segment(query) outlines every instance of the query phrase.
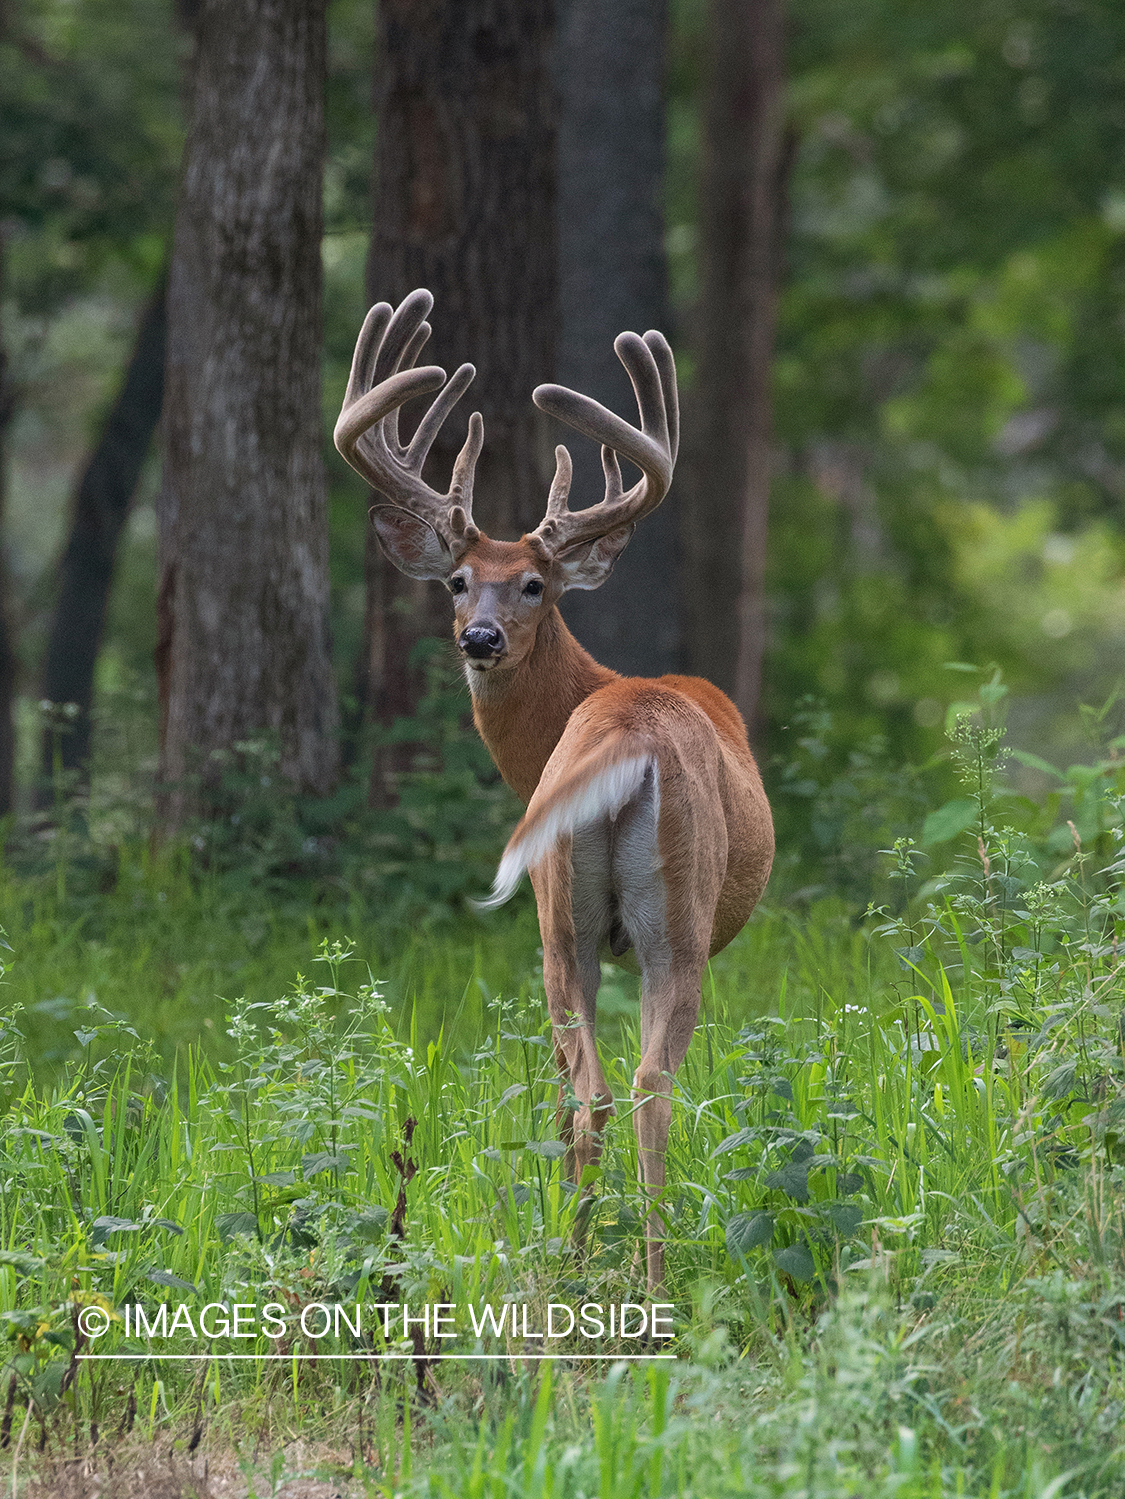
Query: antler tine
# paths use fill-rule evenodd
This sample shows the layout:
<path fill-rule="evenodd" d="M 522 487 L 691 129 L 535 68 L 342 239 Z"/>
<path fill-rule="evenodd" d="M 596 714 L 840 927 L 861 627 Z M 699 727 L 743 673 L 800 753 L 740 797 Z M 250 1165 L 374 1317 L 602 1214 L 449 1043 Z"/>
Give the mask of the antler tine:
<path fill-rule="evenodd" d="M 450 522 L 455 534 L 467 544 L 477 539 L 480 533 L 472 518 L 473 490 L 476 464 L 483 446 L 483 418 L 479 412 L 475 412 L 470 416 L 468 435 L 454 465 L 450 496 L 451 501 Z"/>
<path fill-rule="evenodd" d="M 431 336 L 432 330 L 428 321 L 422 321 L 411 336 L 398 362 L 397 368 L 401 370 L 413 368 L 422 349 Z M 391 452 L 401 453 L 402 447 L 399 437 L 399 412 L 401 408 L 396 408 L 385 420 L 384 429 Z"/>
<path fill-rule="evenodd" d="M 642 434 L 653 438 L 666 453 L 670 453 L 670 440 L 663 386 L 654 351 L 643 339 L 632 333 L 621 333 L 615 341 L 614 348 L 632 383 L 640 417 Z"/>
<path fill-rule="evenodd" d="M 549 492 L 545 514 L 539 526 L 527 537 L 548 564 L 557 549 L 557 533 L 561 522 L 568 513 L 567 502 L 573 474 L 572 461 L 568 450 L 563 444 L 555 447 L 556 468 Z"/>
<path fill-rule="evenodd" d="M 414 361 L 429 335 L 429 327 L 426 318 L 433 305 L 432 294 L 420 288 L 408 295 L 394 311 L 376 350 L 374 366 L 368 383 L 370 387 L 383 383 L 393 374 L 413 367 Z M 388 414 L 382 433 L 392 453 L 397 455 L 401 452 L 398 434 L 398 407 Z"/>
<path fill-rule="evenodd" d="M 378 348 L 373 375 L 374 382 L 383 381 L 400 369 L 403 355 L 412 345 L 433 306 L 433 295 L 425 289 L 418 289 L 408 295 L 394 311 Z"/>
<path fill-rule="evenodd" d="M 602 464 L 606 482 L 605 501 L 615 501 L 621 499 L 624 493 L 623 481 L 619 462 L 616 454 L 613 449 L 603 445 L 601 452 Z"/>
<path fill-rule="evenodd" d="M 419 423 L 414 435 L 403 456 L 407 466 L 420 472 L 434 440 L 448 415 L 475 377 L 475 367 L 470 363 L 461 365 L 441 391 Z"/>
<path fill-rule="evenodd" d="M 563 445 L 558 445 L 555 450 L 556 462 L 556 469 L 548 497 L 546 513 L 547 518 L 554 519 L 567 513 L 567 503 L 573 475 L 572 461 L 568 449 Z"/>
<path fill-rule="evenodd" d="M 451 494 L 456 496 L 467 515 L 471 517 L 476 463 L 483 446 L 483 419 L 480 412 L 473 412 L 470 418 L 467 437 L 454 465 L 451 489 Z"/>
<path fill-rule="evenodd" d="M 601 444 L 606 487 L 602 502 L 575 513 L 566 508 L 566 491 L 557 499 L 558 469 L 544 520 L 532 535 L 553 554 L 636 523 L 659 505 L 670 485 L 679 437 L 674 360 L 663 335 L 622 333 L 613 345 L 633 384 L 641 425 L 638 430 L 589 397 L 556 385 L 542 385 L 532 395 L 539 408 Z M 643 478 L 627 492 L 623 491 L 618 454 L 640 468 Z"/>
<path fill-rule="evenodd" d="M 347 408 L 361 395 L 370 388 L 375 356 L 392 315 L 392 310 L 388 303 L 382 302 L 373 305 L 367 314 L 357 339 L 343 405 Z"/>
<path fill-rule="evenodd" d="M 335 445 L 347 462 L 369 482 L 392 498 L 396 498 L 395 462 L 388 449 L 381 427 L 384 418 L 413 396 L 430 392 L 441 387 L 445 380 L 445 372 L 438 367 L 424 367 L 420 369 L 400 372 L 343 406 L 334 431 Z"/>
<path fill-rule="evenodd" d="M 413 367 L 431 332 L 426 316 L 434 303 L 430 292 L 417 289 L 393 311 L 386 302 L 375 305 L 367 315 L 357 343 L 345 399 L 334 433 L 335 444 L 347 462 L 393 503 L 421 517 L 437 531 L 455 553 L 479 534 L 471 522 L 472 473 L 484 438 L 479 414 L 471 419 L 469 435 L 455 465 L 452 489 L 442 496 L 422 479 L 422 468 L 439 429 L 475 375 L 472 365 L 462 365 L 447 383 L 444 370 L 436 366 Z M 408 445 L 401 445 L 398 435 L 398 410 L 410 397 L 434 391 L 438 392 Z"/>
<path fill-rule="evenodd" d="M 644 341 L 653 356 L 661 384 L 671 457 L 674 465 L 678 454 L 679 436 L 679 416 L 677 382 L 675 363 L 671 348 L 663 334 L 655 330 L 648 330 L 644 336 Z"/>
<path fill-rule="evenodd" d="M 423 320 L 415 331 L 408 343 L 399 363 L 399 369 L 413 368 L 416 364 L 419 353 L 432 334 L 432 328 L 428 321 Z"/>

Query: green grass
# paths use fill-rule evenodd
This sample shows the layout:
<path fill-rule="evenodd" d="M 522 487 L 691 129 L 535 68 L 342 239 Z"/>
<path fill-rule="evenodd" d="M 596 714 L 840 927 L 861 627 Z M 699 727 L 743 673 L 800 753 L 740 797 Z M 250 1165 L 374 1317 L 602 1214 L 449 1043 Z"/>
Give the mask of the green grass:
<path fill-rule="evenodd" d="M 669 1300 L 676 1306 L 676 1366 L 604 1370 L 579 1360 L 548 1375 L 522 1365 L 520 1342 L 485 1343 L 513 1354 L 500 1370 L 438 1366 L 436 1404 L 407 1399 L 413 1369 L 374 1382 L 365 1367 L 211 1362 L 197 1371 L 145 1357 L 158 1348 L 207 1349 L 206 1341 L 126 1339 L 118 1324 L 101 1347 L 139 1354 L 130 1368 L 87 1366 L 61 1395 L 74 1307 L 249 1302 L 528 1302 L 541 1320 L 547 1301 L 643 1301 L 631 1262 L 642 1228 L 627 1091 L 636 1041 L 626 1012 L 607 1069 L 619 1106 L 584 1257 L 568 1245 L 577 1201 L 559 1182 L 551 1054 L 536 997 L 493 1005 L 483 1026 L 453 1004 L 444 1036 L 414 1046 L 370 992 L 355 994 L 360 957 L 308 967 L 316 975 L 263 1009 L 238 1008 L 228 1060 L 185 1049 L 167 1087 L 153 1080 L 151 1051 L 108 1022 L 53 1085 L 11 1081 L 3 1157 L 3 1305 L 15 1348 L 17 1426 L 28 1393 L 52 1430 L 74 1419 L 117 1425 L 132 1395 L 142 1431 L 237 1433 L 306 1425 L 329 1432 L 368 1425 L 358 1490 L 451 1493 L 1045 1493 L 1048 1480 L 1076 1465 L 1082 1482 L 1058 1492 L 1113 1493 L 1122 1473 L 1105 1441 L 1119 1435 L 1120 1219 L 1115 1167 L 1100 1159 L 1053 1165 L 1034 1088 L 1046 1064 L 1032 1053 L 961 1045 L 973 1019 L 949 992 L 944 1016 L 919 1002 L 920 1030 L 902 1024 L 901 982 L 831 911 L 800 927 L 773 915 L 755 924 L 712 977 L 708 1017 L 682 1070 L 670 1150 Z M 775 1010 L 738 1029 L 729 1014 L 751 970 L 778 975 Z M 419 1169 L 406 1186 L 405 1240 L 387 1237 L 401 1178 L 392 1158 L 409 1117 L 419 1122 L 406 1152 Z M 814 974 L 839 982 L 842 1002 Z"/>
<path fill-rule="evenodd" d="M 221 1047 L 226 1007 L 232 999 L 264 1000 L 282 993 L 298 970 L 307 972 L 322 940 L 354 936 L 398 1011 L 417 1011 L 423 1030 L 436 1032 L 449 1008 L 467 1002 L 479 1018 L 483 994 L 518 993 L 535 966 L 538 938 L 532 903 L 526 899 L 499 930 L 470 919 L 388 924 L 364 901 L 320 902 L 312 888 L 280 900 L 270 891 L 232 891 L 221 880 L 199 877 L 171 857 L 155 861 L 140 851 L 134 860 L 123 857 L 109 892 L 59 903 L 52 882 L 30 881 L 0 866 L 0 910 L 10 944 L 19 956 L 6 978 L 5 1002 L 26 1008 L 24 1025 L 37 1064 L 60 1065 L 74 1052 L 73 1034 L 90 1000 L 141 1025 L 168 1065 L 187 1042 Z"/>
<path fill-rule="evenodd" d="M 466 1308 L 526 1306 L 535 1331 L 554 1305 L 645 1303 L 637 1261 L 645 1223 L 630 1116 L 630 1080 L 638 1053 L 636 983 L 607 970 L 601 1048 L 617 1106 L 581 1247 L 574 1236 L 580 1197 L 563 1181 L 555 1120 L 558 1092 L 529 907 L 407 933 L 338 906 L 302 922 L 165 863 L 137 861 L 95 902 L 10 877 L 5 891 L 11 1009 L 2 1029 L 5 1133 L 0 1149 L 0 1314 L 10 1339 L 0 1436 L 30 1473 L 102 1435 L 92 1462 L 164 1442 L 243 1462 L 247 1493 L 282 1483 L 293 1437 L 320 1444 L 322 1472 L 342 1491 L 386 1495 L 1015 1496 L 1113 1496 L 1125 1491 L 1125 1015 L 1120 974 L 1122 789 L 1115 761 L 1084 782 L 1084 834 L 1065 832 L 1068 806 L 1026 813 L 1022 829 L 997 820 L 996 739 L 987 725 L 957 741 L 967 788 L 945 869 L 922 880 L 917 848 L 900 842 L 892 864 L 905 898 L 864 922 L 832 898 L 804 907 L 769 904 L 707 972 L 701 1024 L 677 1080 L 665 1207 L 673 1342 L 563 1337 L 556 1364 L 531 1361 L 543 1342 L 471 1328 Z M 312 1304 L 454 1305 L 454 1340 L 417 1345 L 365 1316 L 363 1334 L 298 1326 L 299 1308 Z M 111 1322 L 97 1349 L 133 1355 L 121 1364 L 74 1361 L 79 1312 L 102 1308 Z M 248 1340 L 195 1326 L 204 1305 L 255 1307 Z M 160 1302 L 189 1308 L 175 1339 L 137 1329 L 136 1305 L 156 1328 Z M 501 1354 L 490 1363 L 415 1363 L 437 1350 Z M 266 1336 L 264 1304 L 284 1309 L 279 1339 Z M 199 1364 L 161 1362 L 167 1350 L 202 1352 Z M 373 1368 L 357 1352 L 409 1355 Z M 628 1361 L 671 1347 L 676 1363 Z"/>

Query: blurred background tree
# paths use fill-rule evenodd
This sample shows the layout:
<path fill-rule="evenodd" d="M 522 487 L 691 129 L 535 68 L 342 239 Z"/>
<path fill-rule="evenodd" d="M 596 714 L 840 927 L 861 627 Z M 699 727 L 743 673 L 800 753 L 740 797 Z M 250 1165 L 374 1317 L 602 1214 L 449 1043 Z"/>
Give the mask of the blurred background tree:
<path fill-rule="evenodd" d="M 687 613 L 686 664 L 731 694 L 757 741 L 761 739 L 760 694 L 766 639 L 765 572 L 773 450 L 771 382 L 793 141 L 786 119 L 783 0 L 710 0 L 706 7 L 700 115 L 698 244 L 699 286 L 695 316 L 695 377 L 688 406 L 689 450 L 684 540 Z"/>
<path fill-rule="evenodd" d="M 733 141 L 722 116 L 767 64 L 781 98 L 781 65 L 760 49 L 725 81 L 714 59 L 723 16 L 752 29 L 783 18 L 763 0 L 629 0 L 608 23 L 582 0 L 554 0 L 508 29 L 498 6 L 435 7 L 432 34 L 365 0 L 333 0 L 328 9 L 323 262 L 323 428 L 329 487 L 331 639 L 357 786 L 368 773 L 371 735 L 414 746 L 391 759 L 394 776 L 437 763 L 419 727 L 435 612 L 379 592 L 364 564 L 366 495 L 327 444 L 356 332 L 369 298 L 398 296 L 418 274 L 439 278 L 434 357 L 470 359 L 491 369 L 489 300 L 502 291 L 529 388 L 503 396 L 526 429 L 520 475 L 535 468 L 530 384 L 554 373 L 624 405 L 608 347 L 619 322 L 670 325 L 696 448 L 666 509 L 625 556 L 619 577 L 573 612 L 577 628 L 614 664 L 651 670 L 680 663 L 734 685 L 746 575 L 739 558 L 750 488 L 769 527 L 754 610 L 763 681 L 755 729 L 791 840 L 808 836 L 811 808 L 773 761 L 795 763 L 816 703 L 818 755 L 840 773 L 879 740 L 892 760 L 924 761 L 938 748 L 953 661 L 999 662 L 1018 691 L 1012 728 L 1025 746 L 1051 759 L 1080 750 L 1075 701 L 1106 698 L 1118 679 L 1125 626 L 1125 154 L 1125 13 L 1110 0 L 788 0 L 784 13 L 784 109 L 763 149 L 771 179 L 771 272 L 740 302 L 717 270 L 718 203 L 715 149 Z M 84 760 L 86 700 L 44 667 L 54 605 L 76 588 L 64 538 L 128 388 L 137 332 L 166 260 L 184 135 L 183 30 L 167 0 L 7 0 L 0 43 L 0 207 L 5 245 L 2 331 L 7 357 L 7 611 L 17 652 L 17 795 L 26 807 L 42 770 L 40 696 L 78 701 L 79 721 L 50 719 L 47 741 L 64 773 Z M 110 508 L 121 535 L 90 698 L 91 808 L 151 782 L 156 770 L 155 455 L 149 445 L 131 499 Z M 466 200 L 457 230 L 404 222 L 412 191 L 459 169 L 502 124 L 491 199 Z M 541 218 L 522 251 L 487 230 L 504 215 L 505 150 L 538 185 Z M 477 506 L 502 535 L 539 511 L 545 492 L 497 477 Z M 443 46 L 487 52 L 499 86 L 462 97 L 443 83 Z M 416 118 L 430 104 L 460 111 L 461 134 L 424 154 Z M 776 297 L 775 357 L 729 368 L 720 335 L 761 351 Z M 389 641 L 402 690 L 376 707 L 375 637 Z M 709 477 L 699 453 L 755 468 L 757 480 Z M 746 446 L 705 438 L 728 400 Z M 460 316 L 452 300 L 459 287 L 478 311 Z M 674 546 L 677 505 L 691 545 Z M 498 464 L 506 418 L 490 427 Z M 385 123 L 376 137 L 371 78 Z M 456 682 L 443 700 L 464 717 Z"/>
<path fill-rule="evenodd" d="M 160 701 L 162 820 L 177 829 L 190 809 L 209 804 L 208 785 L 264 734 L 272 744 L 278 777 L 301 791 L 324 794 L 335 785 L 337 715 L 328 626 L 328 533 L 320 407 L 321 271 L 326 33 L 324 0 L 202 0 L 192 21 L 191 122 L 186 140 L 168 281 L 162 483 L 158 508 L 159 561 L 157 670 Z"/>
<path fill-rule="evenodd" d="M 4 243 L 5 428 L 15 440 L 6 453 L 4 484 L 17 498 L 8 518 L 6 553 L 11 573 L 10 592 L 2 612 L 19 647 L 22 684 L 35 698 L 43 632 L 57 582 L 48 560 L 67 518 L 65 498 L 86 431 L 103 413 L 131 326 L 158 276 L 171 213 L 180 142 L 176 45 L 168 6 L 91 4 L 76 12 L 65 7 L 5 4 L 0 11 L 0 88 L 4 100 L 0 179 Z M 103 504 L 97 465 L 77 508 L 102 523 L 122 507 Z M 59 570 L 74 594 L 90 588 L 72 564 L 93 561 L 70 553 Z M 88 744 L 88 718 L 72 721 L 66 763 L 78 764 L 72 745 Z M 7 677 L 0 672 L 0 722 L 7 724 L 12 708 Z M 75 662 L 70 658 L 72 700 L 89 710 L 89 687 L 73 679 Z M 0 805 L 5 805 L 10 775 L 0 751 Z M 34 755 L 34 732 L 25 712 L 25 753 Z M 35 481 L 29 491 L 20 481 L 26 463 L 34 467 Z"/>
<path fill-rule="evenodd" d="M 434 293 L 433 336 L 424 357 L 451 372 L 467 360 L 478 371 L 463 406 L 438 435 L 430 461 L 445 488 L 472 409 L 484 417 L 485 443 L 476 479 L 479 518 L 490 534 L 513 539 L 539 522 L 538 500 L 549 481 L 543 423 L 528 393 L 553 373 L 557 310 L 555 135 L 550 72 L 554 14 L 549 0 L 441 0 L 422 9 L 406 0 L 382 0 L 374 76 L 377 128 L 371 244 L 366 274 L 368 301 L 397 303 L 418 285 Z M 375 722 L 387 729 L 413 713 L 426 687 L 418 645 L 427 637 L 449 636 L 447 601 L 438 589 L 405 577 L 385 559 L 370 528 L 367 536 L 364 647 L 357 676 L 360 699 Z M 407 764 L 411 742 L 402 740 L 373 759 L 371 800 L 379 805 L 394 797 L 393 776 Z"/>
<path fill-rule="evenodd" d="M 609 8 L 592 0 L 559 0 L 555 71 L 558 100 L 558 238 L 559 316 L 557 380 L 627 415 L 636 403 L 612 340 L 623 330 L 669 327 L 664 203 L 665 131 L 664 86 L 668 22 L 666 0 L 622 0 Z M 575 592 L 567 597 L 562 608 L 569 625 L 600 662 L 629 674 L 652 675 L 677 669 L 684 651 L 677 536 L 680 499 L 675 491 L 635 534 L 613 571 L 613 607 L 604 608 L 608 594 Z M 573 459 L 572 503 L 576 508 L 599 500 L 605 487 L 598 447 L 559 429 L 554 440 L 566 442 Z"/>

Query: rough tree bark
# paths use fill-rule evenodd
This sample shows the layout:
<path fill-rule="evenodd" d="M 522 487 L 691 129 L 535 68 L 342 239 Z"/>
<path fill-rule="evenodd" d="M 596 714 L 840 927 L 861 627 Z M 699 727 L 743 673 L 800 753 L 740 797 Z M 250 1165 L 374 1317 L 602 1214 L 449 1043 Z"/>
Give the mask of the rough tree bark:
<path fill-rule="evenodd" d="M 324 791 L 335 777 L 336 715 L 328 636 L 327 518 L 321 447 L 319 358 L 321 327 L 321 203 L 324 145 L 325 0 L 204 0 L 196 13 L 192 119 L 185 154 L 169 282 L 163 484 L 159 519 L 160 566 L 158 673 L 161 688 L 163 821 L 173 827 L 192 806 L 184 780 L 196 767 L 213 776 L 222 752 L 264 731 L 278 738 L 281 775 L 304 790 Z"/>
<path fill-rule="evenodd" d="M 58 592 L 50 626 L 40 696 L 54 703 L 75 703 L 81 712 L 60 745 L 62 768 L 88 775 L 94 672 L 103 632 L 118 546 L 145 459 L 160 416 L 163 395 L 165 344 L 165 285 L 163 277 L 144 308 L 123 382 L 77 487 L 69 533 L 58 567 Z M 50 801 L 48 784 L 53 770 L 54 736 L 45 731 L 42 745 L 43 805 Z"/>
<path fill-rule="evenodd" d="M 369 300 L 396 302 L 417 286 L 434 293 L 433 336 L 423 358 L 451 370 L 467 359 L 477 367 L 475 383 L 437 441 L 429 464 L 444 485 L 463 436 L 469 410 L 480 409 L 485 421 L 485 448 L 477 471 L 475 512 L 487 534 L 511 540 L 540 520 L 553 465 L 544 421 L 530 400 L 535 384 L 553 378 L 556 307 L 553 92 L 550 74 L 553 0 L 380 0 L 376 87 L 379 128 L 376 150 L 374 224 L 367 274 Z M 411 582 L 385 562 L 368 527 L 366 644 L 357 675 L 357 694 L 371 720 L 386 725 L 414 710 L 423 681 L 409 658 L 419 638 L 449 633 L 448 613 L 426 585 Z M 383 800 L 388 759 L 380 756 L 373 771 L 372 798 Z"/>
<path fill-rule="evenodd" d="M 663 209 L 666 0 L 559 0 L 558 89 L 559 342 L 556 378 L 630 418 L 635 405 L 628 379 L 613 352 L 613 340 L 622 330 L 669 332 Z M 656 675 L 676 668 L 680 649 L 677 492 L 637 529 L 604 592 L 569 594 L 563 611 L 579 638 L 601 662 L 630 674 Z M 596 445 L 563 435 L 576 465 L 571 502 L 579 507 L 602 498 L 604 479 Z"/>
<path fill-rule="evenodd" d="M 701 298 L 698 313 L 697 371 L 691 406 L 692 455 L 684 527 L 689 667 L 731 693 L 753 731 L 757 719 L 765 635 L 764 577 L 771 462 L 770 373 L 775 333 L 789 145 L 784 122 L 783 0 L 708 0 L 700 217 Z"/>
<path fill-rule="evenodd" d="M 0 550 L 0 818 L 14 810 L 14 777 L 15 739 L 13 714 L 16 678 L 16 659 L 7 604 L 7 576 L 2 550 Z M 14 402 L 8 379 L 6 351 L 0 329 L 0 527 L 5 516 L 7 469 L 5 439 L 13 410 Z M 3 226 L 0 224 L 0 290 L 3 286 L 4 250 Z"/>

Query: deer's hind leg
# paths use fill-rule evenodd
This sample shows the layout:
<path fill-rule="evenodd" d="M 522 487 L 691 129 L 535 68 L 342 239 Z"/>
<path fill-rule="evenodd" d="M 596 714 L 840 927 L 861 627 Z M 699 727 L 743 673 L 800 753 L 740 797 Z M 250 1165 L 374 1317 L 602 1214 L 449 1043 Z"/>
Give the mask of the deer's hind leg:
<path fill-rule="evenodd" d="M 649 1196 L 658 1202 L 665 1190 L 665 1156 L 671 1120 L 673 1079 L 687 1052 L 698 1017 L 703 972 L 708 959 L 712 928 L 726 863 L 726 831 L 717 796 L 690 799 L 661 793 L 654 776 L 652 784 L 620 818 L 614 848 L 614 880 L 621 911 L 641 968 L 641 1058 L 634 1077 L 633 1110 L 640 1178 Z M 665 1222 L 655 1204 L 646 1221 L 647 1286 L 653 1293 L 663 1284 Z"/>
<path fill-rule="evenodd" d="M 605 1122 L 613 1110 L 612 1096 L 600 1064 L 595 1041 L 596 1005 L 600 977 L 599 946 L 606 936 L 610 910 L 610 838 L 607 824 L 595 824 L 560 842 L 531 872 L 537 899 L 544 960 L 544 984 L 561 1081 L 557 1120 L 567 1152 L 564 1164 L 566 1179 L 580 1185 L 586 1167 L 596 1167 L 601 1157 Z"/>

